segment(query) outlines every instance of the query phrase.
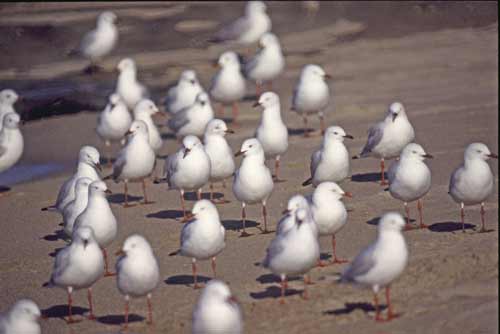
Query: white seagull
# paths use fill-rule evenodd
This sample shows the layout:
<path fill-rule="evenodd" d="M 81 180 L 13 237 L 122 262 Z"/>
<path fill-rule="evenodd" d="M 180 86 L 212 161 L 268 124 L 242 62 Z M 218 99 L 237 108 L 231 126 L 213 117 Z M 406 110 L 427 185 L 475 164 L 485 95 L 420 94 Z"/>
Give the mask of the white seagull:
<path fill-rule="evenodd" d="M 165 99 L 165 108 L 169 113 L 174 114 L 183 109 L 184 108 L 188 107 L 194 103 L 198 94 L 204 91 L 198 80 L 195 70 L 186 70 L 181 73 L 179 80 L 176 85 L 172 87 L 168 90 L 167 95 Z"/>
<path fill-rule="evenodd" d="M 389 187 L 390 194 L 395 198 L 404 202 L 405 211 L 407 216 L 407 224 L 405 229 L 412 229 L 410 222 L 410 210 L 407 203 L 417 200 L 417 207 L 419 212 L 420 228 L 424 228 L 429 227 L 423 221 L 423 203 L 422 198 L 430 190 L 431 184 L 431 173 L 429 167 L 424 163 L 424 159 L 434 157 L 426 153 L 421 145 L 414 143 L 409 143 L 403 150 L 398 161 L 393 162 L 388 171 Z"/>
<path fill-rule="evenodd" d="M 486 161 L 490 158 L 498 159 L 498 155 L 491 152 L 485 144 L 481 143 L 472 143 L 467 146 L 464 155 L 464 163 L 453 172 L 450 179 L 449 192 L 454 201 L 460 204 L 461 212 L 462 230 L 465 231 L 465 218 L 464 206 L 481 204 L 481 222 L 482 224 L 480 232 L 489 232 L 485 228 L 485 221 L 484 217 L 485 213 L 484 206 L 484 201 L 494 192 L 494 177 L 490 167 Z"/>
<path fill-rule="evenodd" d="M 145 86 L 138 82 L 137 77 L 137 70 L 136 65 L 133 59 L 129 58 L 123 58 L 119 63 L 117 67 L 119 74 L 117 81 L 116 92 L 126 104 L 129 110 L 133 110 L 138 102 L 143 99 L 148 97 L 148 92 Z"/>
<path fill-rule="evenodd" d="M 386 288 L 386 299 L 388 306 L 388 312 L 386 320 L 388 321 L 398 316 L 393 311 L 390 301 L 390 284 L 401 275 L 407 265 L 408 259 L 408 251 L 406 243 L 402 233 L 405 223 L 404 218 L 398 213 L 390 212 L 383 215 L 378 225 L 378 235 L 376 241 L 370 245 L 358 254 L 352 263 L 343 273 L 340 282 L 349 282 L 364 286 L 371 287 L 373 291 L 376 314 L 375 321 L 383 321 L 380 315 L 377 295 L 381 288 Z"/>
<path fill-rule="evenodd" d="M 76 219 L 83 211 L 87 206 L 88 201 L 89 185 L 93 182 L 90 178 L 82 177 L 77 180 L 75 186 L 75 199 L 72 201 L 64 208 L 62 213 L 63 217 L 63 222 L 64 226 L 63 229 L 67 237 L 71 238 L 73 232 L 74 224 Z"/>
<path fill-rule="evenodd" d="M 282 213 L 284 216 L 280 220 L 277 225 L 276 230 L 276 234 L 281 234 L 285 233 L 295 226 L 296 222 L 296 210 L 301 209 L 310 210 L 308 200 L 303 196 L 299 194 L 293 196 L 288 200 L 287 207 Z"/>
<path fill-rule="evenodd" d="M 338 126 L 332 126 L 327 128 L 324 135 L 322 144 L 320 149 L 316 151 L 311 155 L 310 168 L 311 177 L 302 183 L 303 187 L 312 184 L 316 186 L 322 182 L 340 182 L 349 176 L 350 170 L 350 160 L 349 153 L 344 143 L 345 138 L 353 139 L 353 136 L 345 133 L 344 129 Z"/>
<path fill-rule="evenodd" d="M 196 261 L 211 259 L 212 270 L 214 278 L 216 278 L 216 256 L 221 253 L 225 246 L 225 230 L 221 223 L 217 209 L 209 200 L 199 200 L 193 207 L 192 212 L 187 219 L 193 219 L 183 226 L 180 237 L 180 249 L 176 252 L 169 254 L 172 255 L 178 254 L 192 258 L 192 269 L 194 282 L 193 289 L 201 288 L 197 282 L 197 272 Z"/>
<path fill-rule="evenodd" d="M 140 297 L 147 296 L 148 312 L 148 323 L 153 325 L 153 314 L 151 298 L 152 298 L 152 292 L 157 286 L 160 280 L 160 275 L 158 262 L 148 241 L 142 236 L 135 234 L 128 237 L 125 241 L 121 250 L 116 253 L 120 257 L 116 265 L 117 279 L 117 286 L 120 293 L 124 295 L 125 301 L 125 322 L 124 329 L 128 327 L 129 304 L 130 297 L 136 298 Z"/>
<path fill-rule="evenodd" d="M 235 169 L 235 163 L 232 150 L 224 136 L 229 133 L 234 133 L 233 129 L 229 129 L 224 121 L 219 119 L 212 119 L 207 125 L 204 137 L 204 143 L 205 151 L 209 157 L 211 165 L 210 180 L 210 198 L 214 203 L 213 188 L 214 190 L 213 183 L 221 181 L 225 189 L 225 179 L 233 176 Z M 224 193 L 223 198 L 216 203 L 228 203 L 224 199 Z"/>
<path fill-rule="evenodd" d="M 243 230 L 241 236 L 244 237 L 251 235 L 245 231 L 246 215 L 245 208 L 247 204 L 261 203 L 264 226 L 263 233 L 270 233 L 267 228 L 267 216 L 266 203 L 272 192 L 274 185 L 272 176 L 270 170 L 265 164 L 265 160 L 264 151 L 259 141 L 255 138 L 251 138 L 244 141 L 240 150 L 234 156 L 243 155 L 243 159 L 239 168 L 235 173 L 232 189 L 235 196 L 242 204 L 242 224 Z"/>
<path fill-rule="evenodd" d="M 227 333 L 238 334 L 243 333 L 243 320 L 241 310 L 235 297 L 233 297 L 227 285 L 221 281 L 217 280 L 211 280 L 203 290 L 193 310 L 192 334 L 206 334 Z"/>
<path fill-rule="evenodd" d="M 10 89 L 5 89 L 1 91 L 0 92 L 0 132 L 3 126 L 3 120 L 5 116 L 9 113 L 16 113 L 16 110 L 14 108 L 14 104 L 19 100 L 19 96 L 18 95 L 14 90 Z"/>
<path fill-rule="evenodd" d="M 38 322 L 41 317 L 41 311 L 36 303 L 29 299 L 20 299 L 13 304 L 6 312 L 0 314 L 0 333 L 5 334 L 41 334 L 41 328 L 39 322 Z"/>
<path fill-rule="evenodd" d="M 355 159 L 373 156 L 381 159 L 380 163 L 381 171 L 381 185 L 387 185 L 385 178 L 384 171 L 385 165 L 384 160 L 394 158 L 398 156 L 406 145 L 412 142 L 415 137 L 414 129 L 407 117 L 404 106 L 399 102 L 395 102 L 390 105 L 383 121 L 376 124 L 369 129 L 367 142 L 359 156 L 352 157 Z"/>
<path fill-rule="evenodd" d="M 261 120 L 259 125 L 257 128 L 255 136 L 262 145 L 266 159 L 275 159 L 275 169 L 274 178 L 276 182 L 280 181 L 279 176 L 280 159 L 286 152 L 288 148 L 288 130 L 281 117 L 280 98 L 275 92 L 265 92 L 260 96 L 258 102 L 254 103 L 254 107 L 262 106 L 263 110 Z"/>
<path fill-rule="evenodd" d="M 152 100 L 148 99 L 141 99 L 137 104 L 133 111 L 134 120 L 138 120 L 142 121 L 147 125 L 148 129 L 148 133 L 149 143 L 152 148 L 157 155 L 159 153 L 163 145 L 163 141 L 160 133 L 157 127 L 154 123 L 152 119 L 153 115 L 159 114 L 160 112 L 157 106 Z"/>
<path fill-rule="evenodd" d="M 207 124 L 214 118 L 214 114 L 208 94 L 204 92 L 200 92 L 197 96 L 195 102 L 191 105 L 175 113 L 172 118 L 169 119 L 168 126 L 175 134 L 177 138 L 182 138 L 188 135 L 193 135 L 201 138 L 205 131 Z"/>
<path fill-rule="evenodd" d="M 19 161 L 23 153 L 24 147 L 24 141 L 22 133 L 19 128 L 20 120 L 20 116 L 16 113 L 7 113 L 3 120 L 3 126 L 0 132 L 0 173 L 9 169 Z"/>
<path fill-rule="evenodd" d="M 319 65 L 308 64 L 302 69 L 299 80 L 294 90 L 292 100 L 292 110 L 302 115 L 304 126 L 304 136 L 309 138 L 309 133 L 307 125 L 309 120 L 307 118 L 309 113 L 317 113 L 320 120 L 321 133 L 324 133 L 326 126 L 324 113 L 330 99 L 330 93 L 327 81 L 332 77 L 324 71 Z"/>

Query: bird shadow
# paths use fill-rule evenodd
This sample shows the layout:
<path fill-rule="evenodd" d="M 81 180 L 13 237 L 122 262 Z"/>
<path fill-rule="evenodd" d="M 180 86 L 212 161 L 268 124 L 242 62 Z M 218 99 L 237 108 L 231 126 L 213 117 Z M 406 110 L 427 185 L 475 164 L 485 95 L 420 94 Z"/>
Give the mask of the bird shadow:
<path fill-rule="evenodd" d="M 10 191 L 11 189 L 10 187 L 6 186 L 0 186 L 0 193 L 6 193 Z"/>
<path fill-rule="evenodd" d="M 117 160 L 114 158 L 109 158 L 109 159 L 106 157 L 100 157 L 100 162 L 101 166 L 108 167 L 109 162 L 110 163 L 112 164 Z"/>
<path fill-rule="evenodd" d="M 281 297 L 281 288 L 276 286 L 270 286 L 272 287 L 267 287 L 264 291 L 256 292 L 252 292 L 249 294 L 252 298 L 257 299 L 261 299 L 272 298 L 276 299 Z M 300 294 L 303 292 L 300 290 L 287 288 L 285 292 L 285 296 L 290 296 Z"/>
<path fill-rule="evenodd" d="M 377 217 L 373 218 L 367 221 L 366 224 L 377 226 L 378 225 L 381 218 L 382 217 Z M 415 220 L 410 218 L 410 223 L 415 222 L 417 221 Z M 404 218 L 405 220 L 406 223 L 406 218 Z"/>
<path fill-rule="evenodd" d="M 262 284 L 276 283 L 280 283 L 281 282 L 279 277 L 277 275 L 269 274 L 264 274 L 256 278 L 256 281 L 260 282 Z M 296 281 L 301 279 L 298 277 L 291 277 L 286 279 L 289 281 Z"/>
<path fill-rule="evenodd" d="M 162 210 L 157 212 L 148 214 L 145 216 L 148 218 L 169 219 L 177 219 L 183 217 L 183 211 L 181 210 Z"/>
<path fill-rule="evenodd" d="M 371 304 L 363 302 L 359 303 L 345 303 L 343 308 L 336 309 L 332 310 L 328 310 L 323 312 L 324 315 L 345 315 L 350 313 L 359 309 L 360 310 L 364 311 L 365 313 L 374 312 L 376 311 L 374 306 Z M 380 305 L 379 307 L 381 311 L 387 308 L 387 306 L 385 305 Z"/>
<path fill-rule="evenodd" d="M 304 129 L 305 128 L 288 128 L 288 134 L 291 136 L 303 136 L 305 132 Z M 307 128 L 307 132 L 311 133 L 316 129 L 311 128 Z"/>
<path fill-rule="evenodd" d="M 125 195 L 122 193 L 118 193 L 107 196 L 107 198 L 110 203 L 117 204 L 121 204 L 125 202 Z M 134 202 L 143 199 L 143 197 L 141 196 L 135 196 L 128 194 L 128 202 Z"/>
<path fill-rule="evenodd" d="M 244 96 L 242 100 L 245 101 L 254 101 L 258 100 L 259 96 L 256 94 L 249 94 L 245 96 Z"/>
<path fill-rule="evenodd" d="M 327 253 L 321 253 L 320 256 L 320 260 L 328 260 L 332 258 L 332 255 L 331 255 Z"/>
<path fill-rule="evenodd" d="M 165 140 L 177 140 L 177 136 L 176 138 L 175 134 L 169 132 L 167 133 L 163 133 L 161 134 L 161 138 Z"/>
<path fill-rule="evenodd" d="M 68 306 L 69 305 L 66 304 L 62 305 L 55 305 L 41 311 L 41 312 L 45 318 L 65 318 L 63 317 L 69 316 L 68 310 Z M 72 306 L 72 315 L 82 315 L 86 314 L 89 310 L 90 309 L 82 307 L 76 306 Z"/>
<path fill-rule="evenodd" d="M 361 173 L 359 174 L 355 174 L 351 176 L 351 181 L 356 182 L 376 182 L 381 181 L 381 177 L 380 173 Z M 385 173 L 384 175 L 387 180 L 387 174 Z"/>
<path fill-rule="evenodd" d="M 54 231 L 52 234 L 48 234 L 42 237 L 41 239 L 43 239 L 47 241 L 54 241 L 63 240 L 68 241 L 69 239 L 64 232 L 64 230 L 62 229 Z"/>
<path fill-rule="evenodd" d="M 119 325 L 125 323 L 125 319 L 124 315 L 107 315 L 105 316 L 97 317 L 97 321 L 104 324 L 113 325 Z M 145 318 L 139 315 L 135 314 L 129 314 L 128 319 L 128 323 L 144 321 L 146 319 Z"/>
<path fill-rule="evenodd" d="M 222 224 L 226 230 L 239 231 L 243 229 L 242 221 L 240 220 L 225 220 L 221 221 Z M 257 221 L 246 220 L 245 224 L 245 228 L 254 227 L 256 227 L 260 225 L 260 223 L 256 222 Z"/>
<path fill-rule="evenodd" d="M 184 199 L 187 201 L 193 201 L 191 202 L 198 201 L 197 193 L 195 192 L 186 192 L 184 195 Z M 202 200 L 204 198 L 208 198 L 209 194 L 210 193 L 202 193 L 201 196 Z"/>
<path fill-rule="evenodd" d="M 453 222 L 447 221 L 449 222 L 438 222 L 433 224 L 428 227 L 429 230 L 433 232 L 452 232 L 461 231 L 462 229 L 462 223 L 460 222 Z M 465 223 L 464 228 L 465 230 L 471 229 L 473 230 L 477 227 L 474 225 Z"/>
<path fill-rule="evenodd" d="M 194 283 L 194 277 L 191 275 L 174 275 L 176 276 L 171 276 L 167 278 L 164 282 L 168 285 L 183 285 L 187 286 L 195 284 Z M 200 283 L 205 283 L 211 280 L 211 278 L 204 276 L 197 275 L 197 282 Z"/>
<path fill-rule="evenodd" d="M 213 195 L 213 199 L 218 200 L 224 198 L 224 194 L 219 192 L 214 192 Z M 202 199 L 205 199 L 210 200 L 210 193 L 202 193 Z"/>

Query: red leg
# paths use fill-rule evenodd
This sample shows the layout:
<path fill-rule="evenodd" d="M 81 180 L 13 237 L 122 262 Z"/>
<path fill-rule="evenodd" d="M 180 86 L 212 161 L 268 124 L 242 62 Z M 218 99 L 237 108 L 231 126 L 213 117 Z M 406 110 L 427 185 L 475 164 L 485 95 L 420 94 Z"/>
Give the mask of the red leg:
<path fill-rule="evenodd" d="M 184 219 L 188 219 L 187 218 L 185 207 L 184 192 L 182 189 L 180 192 L 180 197 L 181 203 Z"/>
<path fill-rule="evenodd" d="M 326 128 L 324 116 L 322 112 L 319 112 L 318 115 L 319 115 L 320 123 L 321 135 L 324 135 Z"/>
<path fill-rule="evenodd" d="M 308 294 L 307 285 L 310 284 L 310 277 L 309 279 L 308 275 L 304 275 L 304 289 L 302 294 L 302 298 L 305 300 L 308 300 L 309 298 Z"/>
<path fill-rule="evenodd" d="M 420 198 L 417 202 L 417 206 L 419 213 L 420 228 L 422 229 L 424 228 L 428 228 L 428 225 L 424 224 L 423 221 L 423 202 Z"/>
<path fill-rule="evenodd" d="M 238 124 L 238 117 L 239 111 L 237 102 L 234 102 L 232 106 L 232 110 L 233 122 L 236 127 Z"/>
<path fill-rule="evenodd" d="M 151 325 L 153 324 L 153 319 L 152 302 L 151 300 L 152 296 L 150 292 L 147 296 L 148 315 L 148 324 Z"/>
<path fill-rule="evenodd" d="M 486 230 L 485 225 L 485 214 L 484 203 L 481 203 L 480 216 L 481 214 L 481 223 L 482 225 L 480 230 L 479 233 L 483 233 L 488 231 Z"/>
<path fill-rule="evenodd" d="M 241 237 L 245 237 L 250 236 L 250 234 L 246 232 L 245 228 L 246 220 L 246 216 L 245 205 L 243 202 L 241 214 L 242 216 L 242 224 L 243 230 L 240 236 Z"/>
<path fill-rule="evenodd" d="M 287 288 L 287 280 L 286 276 L 281 278 L 281 293 L 280 304 L 284 304 L 285 302 L 285 298 L 284 300 L 286 290 Z"/>
<path fill-rule="evenodd" d="M 144 178 L 142 181 L 142 186 L 144 199 L 143 204 L 151 204 L 155 203 L 153 201 L 149 201 L 147 196 L 146 187 L 146 183 Z"/>
<path fill-rule="evenodd" d="M 332 251 L 333 259 L 332 263 L 337 264 L 347 263 L 349 261 L 345 259 L 341 259 L 337 258 L 336 253 L 336 240 L 335 235 L 332 235 Z"/>
<path fill-rule="evenodd" d="M 201 188 L 197 190 L 197 200 L 201 200 L 202 198 L 202 190 Z"/>
<path fill-rule="evenodd" d="M 376 293 L 374 293 L 374 302 L 376 314 L 375 320 L 378 321 L 384 321 L 384 320 L 380 315 L 380 310 L 378 302 L 378 297 Z"/>
<path fill-rule="evenodd" d="M 213 192 L 214 188 L 213 183 L 211 183 L 209 184 L 210 194 L 210 201 L 214 202 L 214 197 L 212 196 L 214 196 Z"/>
<path fill-rule="evenodd" d="M 129 297 L 127 296 L 125 296 L 125 302 L 124 317 L 125 323 L 123 328 L 126 330 L 128 327 L 129 308 Z"/>
<path fill-rule="evenodd" d="M 101 248 L 102 250 L 105 263 L 105 272 L 104 277 L 115 276 L 116 274 L 109 271 L 108 259 L 107 252 L 105 248 Z"/>
<path fill-rule="evenodd" d="M 256 82 L 256 96 L 258 101 L 259 96 L 260 96 L 262 91 L 262 87 L 260 83 L 258 82 Z"/>
<path fill-rule="evenodd" d="M 211 264 L 213 275 L 214 280 L 217 276 L 216 271 L 216 257 L 212 257 L 211 262 Z"/>
<path fill-rule="evenodd" d="M 410 210 L 407 202 L 404 202 L 404 204 L 406 215 L 406 223 L 405 230 L 412 230 L 413 228 L 410 221 Z"/>
<path fill-rule="evenodd" d="M 380 185 L 388 185 L 388 183 L 385 179 L 385 163 L 384 159 L 381 159 L 380 165 L 381 169 L 381 180 Z"/>
<path fill-rule="evenodd" d="M 87 295 L 89 307 L 89 314 L 88 319 L 91 320 L 95 320 L 95 317 L 93 313 L 93 308 L 92 297 L 91 288 L 88 288 L 88 295 Z"/>
<path fill-rule="evenodd" d="M 72 292 L 71 288 L 68 288 L 67 292 L 68 298 L 68 318 L 67 323 L 73 323 L 74 321 L 73 317 L 72 316 Z"/>
<path fill-rule="evenodd" d="M 309 137 L 310 135 L 308 129 L 308 124 L 307 113 L 305 112 L 303 112 L 303 125 L 304 137 Z"/>
<path fill-rule="evenodd" d="M 465 233 L 465 216 L 464 205 L 465 204 L 461 203 L 461 215 L 460 213 L 461 217 L 462 227 L 462 232 Z"/>
<path fill-rule="evenodd" d="M 267 213 L 266 204 L 265 201 L 262 205 L 262 212 L 264 224 L 264 231 L 261 233 L 265 234 L 269 233 L 272 231 L 268 231 L 267 226 Z"/>
<path fill-rule="evenodd" d="M 200 289 L 201 287 L 202 286 L 198 285 L 197 278 L 197 272 L 196 261 L 197 260 L 193 259 L 192 264 L 192 269 L 194 284 L 193 288 L 196 289 Z"/>
<path fill-rule="evenodd" d="M 388 285 L 386 288 L 386 299 L 388 310 L 387 317 L 387 321 L 389 321 L 393 319 L 398 317 L 398 314 L 396 314 L 393 312 L 392 305 L 390 301 L 390 288 Z"/>

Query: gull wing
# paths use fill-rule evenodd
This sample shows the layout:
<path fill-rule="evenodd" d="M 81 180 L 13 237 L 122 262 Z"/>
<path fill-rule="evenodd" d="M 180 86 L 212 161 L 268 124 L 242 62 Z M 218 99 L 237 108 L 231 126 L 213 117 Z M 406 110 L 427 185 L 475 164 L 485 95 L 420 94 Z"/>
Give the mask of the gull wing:
<path fill-rule="evenodd" d="M 382 139 L 383 135 L 383 124 L 384 123 L 380 122 L 370 128 L 368 132 L 368 137 L 367 142 L 360 155 L 364 156 L 370 153 L 373 149 L 375 147 L 379 144 Z"/>
<path fill-rule="evenodd" d="M 355 258 L 350 267 L 349 266 L 342 275 L 341 280 L 343 282 L 355 282 L 358 277 L 364 275 L 370 271 L 374 267 L 376 263 L 375 259 L 373 255 L 374 245 L 376 244 L 372 244 L 364 250 Z"/>

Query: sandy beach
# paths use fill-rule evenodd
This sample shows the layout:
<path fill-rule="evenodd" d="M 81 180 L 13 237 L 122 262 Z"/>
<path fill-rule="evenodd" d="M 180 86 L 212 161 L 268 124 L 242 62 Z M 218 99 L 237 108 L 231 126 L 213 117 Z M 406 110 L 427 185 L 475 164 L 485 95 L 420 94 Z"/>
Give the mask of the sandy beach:
<path fill-rule="evenodd" d="M 279 305 L 279 280 L 259 265 L 274 234 L 261 235 L 256 226 L 261 222 L 259 206 L 248 208 L 250 238 L 239 238 L 240 208 L 229 187 L 223 191 L 231 202 L 218 207 L 226 232 L 226 248 L 217 259 L 219 279 L 226 281 L 241 304 L 247 333 L 497 333 L 498 329 L 498 191 L 486 202 L 486 226 L 493 232 L 477 234 L 472 228 L 480 226 L 479 206 L 466 208 L 467 233 L 461 233 L 459 207 L 447 193 L 450 174 L 462 161 L 466 144 L 482 141 L 498 154 L 498 9 L 496 3 L 449 4 L 410 2 L 402 5 L 379 4 L 380 13 L 372 6 L 362 15 L 352 15 L 364 4 L 326 4 L 315 22 L 306 22 L 304 10 L 296 3 L 269 3 L 269 11 L 286 54 L 286 72 L 272 85 L 282 100 L 282 114 L 290 133 L 290 149 L 282 160 L 282 176 L 287 182 L 276 184 L 268 205 L 270 225 L 274 230 L 289 197 L 297 193 L 308 194 L 313 188 L 300 186 L 309 175 L 309 155 L 321 144 L 321 137 L 302 138 L 300 117 L 290 110 L 292 90 L 303 64 L 318 63 L 333 76 L 331 87 L 333 98 L 327 110 L 327 123 L 341 126 L 355 138 L 345 144 L 353 156 L 365 145 L 368 127 L 382 118 L 389 103 L 402 101 L 416 132 L 416 141 L 435 157 L 427 162 L 432 172 L 432 188 L 424 200 L 424 218 L 430 229 L 404 232 L 410 251 L 409 266 L 391 290 L 395 308 L 402 316 L 389 323 L 374 323 L 371 291 L 335 283 L 346 264 L 313 269 L 309 300 L 301 300 L 302 280 L 291 280 L 285 305 Z M 82 321 L 68 326 L 63 318 L 67 313 L 65 290 L 41 287 L 50 277 L 56 251 L 67 244 L 60 237 L 61 215 L 39 210 L 55 202 L 59 187 L 71 173 L 79 148 L 86 143 L 104 149 L 95 132 L 97 112 L 104 107 L 105 99 L 113 90 L 116 76 L 112 71 L 121 57 L 130 56 L 137 60 L 140 80 L 152 90 L 154 101 L 159 101 L 184 67 L 195 68 L 205 88 L 215 71 L 210 64 L 226 47 L 203 42 L 214 30 L 217 23 L 229 21 L 241 13 L 244 4 L 234 4 L 224 13 L 220 3 L 205 4 L 153 3 L 143 4 L 68 4 L 54 9 L 51 4 L 11 4 L 0 7 L 3 17 L 0 28 L 10 40 L 21 43 L 16 54 L 10 49 L 0 56 L 0 89 L 11 87 L 28 96 L 17 108 L 28 122 L 22 127 L 26 148 L 16 171 L 27 169 L 29 175 L 44 166 L 43 177 L 20 177 L 0 199 L 0 297 L 0 312 L 22 297 L 34 299 L 49 319 L 41 321 L 43 333 L 118 333 L 123 319 L 123 299 L 116 287 L 115 278 L 102 278 L 93 287 L 96 321 L 86 320 L 87 303 L 85 290 L 74 293 L 75 312 Z M 192 289 L 191 259 L 167 256 L 178 248 L 182 214 L 178 194 L 163 185 L 148 184 L 152 205 L 123 208 L 123 186 L 109 181 L 111 207 L 119 222 L 119 234 L 108 253 L 117 252 L 126 236 L 139 232 L 149 240 L 160 263 L 161 281 L 153 296 L 155 327 L 146 326 L 146 299 L 132 300 L 130 333 L 190 333 L 192 308 L 201 291 Z M 379 161 L 375 159 L 352 160 L 351 177 L 340 185 L 354 196 L 344 202 L 350 210 L 348 225 L 337 235 L 337 254 L 350 260 L 375 238 L 378 219 L 386 211 L 404 212 L 403 206 L 378 184 Z M 96 15 L 106 7 L 124 15 L 119 46 L 103 63 L 104 71 L 92 77 L 81 73 L 86 64 L 82 58 L 66 58 L 61 50 L 69 50 L 82 34 L 93 27 Z M 228 139 L 234 151 L 254 133 L 261 112 L 253 108 L 255 87 L 248 83 L 248 97 L 241 105 L 241 124 Z M 173 153 L 179 145 L 166 127 L 160 128 L 165 138 L 162 155 Z M 205 281 L 211 278 L 210 262 L 203 262 L 198 268 Z M 142 200 L 140 183 L 129 187 L 135 201 Z M 331 251 L 329 238 L 320 239 L 325 259 Z M 490 161 L 498 189 L 498 160 Z M 389 30 L 389 16 L 402 13 Z M 411 215 L 416 218 L 416 204 L 411 203 Z M 320 123 L 312 117 L 310 125 L 316 129 Z M 188 207 L 192 207 L 195 196 L 189 195 Z M 7 50 L 7 43 L 1 43 L 0 52 Z M 112 171 L 105 167 L 104 176 Z M 289 28 L 295 18 L 298 24 Z"/>

